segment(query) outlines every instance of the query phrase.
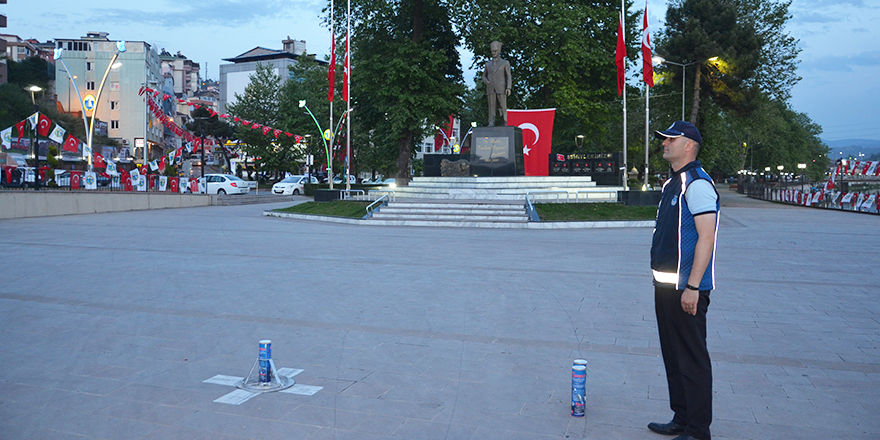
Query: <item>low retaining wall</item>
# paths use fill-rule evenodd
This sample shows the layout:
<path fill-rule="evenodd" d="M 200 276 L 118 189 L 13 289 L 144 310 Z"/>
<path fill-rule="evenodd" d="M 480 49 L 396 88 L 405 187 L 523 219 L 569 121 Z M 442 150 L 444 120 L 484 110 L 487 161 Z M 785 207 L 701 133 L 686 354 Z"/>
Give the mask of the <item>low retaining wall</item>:
<path fill-rule="evenodd" d="M 4 219 L 112 212 L 208 206 L 215 205 L 217 196 L 203 195 L 163 193 L 111 192 L 77 192 L 44 190 L 46 191 L 0 191 L 0 219 Z"/>

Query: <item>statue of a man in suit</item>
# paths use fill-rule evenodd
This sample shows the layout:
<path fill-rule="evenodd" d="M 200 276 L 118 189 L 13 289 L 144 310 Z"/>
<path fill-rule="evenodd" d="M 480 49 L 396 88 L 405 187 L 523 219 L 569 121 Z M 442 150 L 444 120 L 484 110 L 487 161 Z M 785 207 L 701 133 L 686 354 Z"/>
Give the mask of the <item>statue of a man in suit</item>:
<path fill-rule="evenodd" d="M 489 117 L 488 126 L 494 126 L 497 110 L 500 110 L 501 116 L 505 125 L 507 122 L 507 98 L 511 91 L 512 79 L 510 65 L 508 61 L 500 58 L 500 54 L 502 45 L 499 41 L 494 41 L 490 43 L 490 47 L 492 58 L 485 63 L 484 70 L 482 78 L 485 85 L 488 99 Z"/>

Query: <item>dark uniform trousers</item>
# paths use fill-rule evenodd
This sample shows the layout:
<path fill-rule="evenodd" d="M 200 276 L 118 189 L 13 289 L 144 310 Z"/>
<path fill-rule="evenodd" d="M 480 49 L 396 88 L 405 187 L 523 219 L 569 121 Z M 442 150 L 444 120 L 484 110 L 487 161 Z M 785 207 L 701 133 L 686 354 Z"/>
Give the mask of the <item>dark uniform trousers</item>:
<path fill-rule="evenodd" d="M 655 310 L 657 319 L 661 349 L 667 375 L 670 405 L 674 415 L 673 422 L 682 425 L 686 425 L 685 434 L 698 439 L 710 439 L 709 427 L 712 417 L 712 377 L 711 364 L 706 343 L 706 315 L 709 303 L 709 291 L 700 291 L 696 315 L 689 315 L 682 309 L 681 302 L 682 290 L 676 290 L 673 285 L 655 284 Z"/>

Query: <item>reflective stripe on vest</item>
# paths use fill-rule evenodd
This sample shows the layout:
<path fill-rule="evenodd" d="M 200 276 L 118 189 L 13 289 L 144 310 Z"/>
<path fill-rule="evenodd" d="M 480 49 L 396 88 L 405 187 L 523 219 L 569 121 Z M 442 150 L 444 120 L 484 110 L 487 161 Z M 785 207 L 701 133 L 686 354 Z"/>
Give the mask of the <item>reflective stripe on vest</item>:
<path fill-rule="evenodd" d="M 654 280 L 660 283 L 677 285 L 679 280 L 679 273 L 661 272 L 656 270 L 652 270 L 653 272 Z"/>

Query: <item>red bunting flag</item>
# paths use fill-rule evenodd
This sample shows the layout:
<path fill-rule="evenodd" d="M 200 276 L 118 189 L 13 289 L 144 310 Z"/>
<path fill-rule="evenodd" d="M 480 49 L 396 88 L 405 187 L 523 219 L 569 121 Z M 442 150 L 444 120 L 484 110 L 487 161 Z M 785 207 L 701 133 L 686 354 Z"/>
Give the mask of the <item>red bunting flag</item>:
<path fill-rule="evenodd" d="M 251 129 L 257 129 L 263 126 L 261 124 L 253 123 L 251 127 Z"/>
<path fill-rule="evenodd" d="M 621 95 L 625 85 L 625 72 L 626 50 L 623 28 L 622 21 L 623 17 L 622 14 L 619 18 L 618 37 L 615 58 L 615 62 L 617 66 L 617 76 L 618 94 Z"/>
<path fill-rule="evenodd" d="M 654 86 L 652 58 L 651 52 L 652 54 L 648 23 L 648 5 L 646 1 L 646 6 L 643 21 L 642 48 L 641 46 L 643 57 L 643 78 L 646 84 L 650 87 Z"/>
<path fill-rule="evenodd" d="M 15 128 L 17 129 L 19 134 L 18 138 L 18 142 L 20 143 L 25 131 L 26 120 L 24 120 L 19 123 L 15 124 Z"/>
<path fill-rule="evenodd" d="M 248 126 L 252 123 L 251 122 L 246 120 L 243 120 L 241 121 L 242 125 L 247 126 Z"/>
<path fill-rule="evenodd" d="M 51 125 L 52 127 L 52 122 L 49 118 L 42 114 L 40 114 L 38 128 L 38 132 L 39 136 L 47 137 L 50 131 Z"/>
<path fill-rule="evenodd" d="M 285 132 L 283 133 L 289 137 L 293 137 L 294 136 L 293 134 L 288 132 Z"/>
<path fill-rule="evenodd" d="M 233 118 L 234 122 L 238 123 L 242 120 L 238 117 L 235 117 Z"/>
<path fill-rule="evenodd" d="M 69 135 L 62 148 L 65 151 L 74 152 L 74 153 L 78 152 L 79 146 L 79 140 L 72 135 Z"/>
<path fill-rule="evenodd" d="M 282 132 L 282 130 L 276 129 L 273 132 L 275 138 L 279 138 Z"/>
<path fill-rule="evenodd" d="M 272 128 L 267 126 L 263 126 L 262 129 L 262 131 L 264 135 L 268 135 L 268 134 L 272 129 Z"/>
<path fill-rule="evenodd" d="M 227 114 L 223 114 L 219 115 L 220 118 L 224 118 L 225 119 L 231 117 Z"/>
<path fill-rule="evenodd" d="M 296 143 L 300 143 L 303 139 L 303 137 L 295 134 L 294 139 Z"/>

